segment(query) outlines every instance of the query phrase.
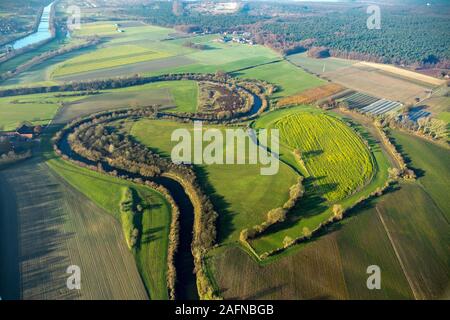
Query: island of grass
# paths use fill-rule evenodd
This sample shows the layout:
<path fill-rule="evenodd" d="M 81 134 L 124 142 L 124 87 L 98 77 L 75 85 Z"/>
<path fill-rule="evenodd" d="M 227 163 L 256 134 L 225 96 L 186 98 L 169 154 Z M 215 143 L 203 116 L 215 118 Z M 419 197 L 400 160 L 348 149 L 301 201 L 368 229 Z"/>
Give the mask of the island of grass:
<path fill-rule="evenodd" d="M 247 160 L 245 164 L 217 164 L 196 166 L 196 173 L 207 191 L 219 215 L 219 241 L 223 242 L 236 241 L 241 230 L 252 226 L 265 220 L 266 213 L 271 209 L 281 205 L 288 199 L 290 186 L 296 183 L 298 174 L 284 163 L 280 163 L 279 172 L 274 175 L 260 175 L 261 164 L 249 164 Z M 130 134 L 141 143 L 146 145 L 163 156 L 170 157 L 171 151 L 178 142 L 171 141 L 171 135 L 174 130 L 184 128 L 192 132 L 194 128 L 192 124 L 183 124 L 174 121 L 142 119 L 131 124 Z M 227 127 L 214 125 L 203 125 L 203 130 L 213 128 L 224 131 Z"/>

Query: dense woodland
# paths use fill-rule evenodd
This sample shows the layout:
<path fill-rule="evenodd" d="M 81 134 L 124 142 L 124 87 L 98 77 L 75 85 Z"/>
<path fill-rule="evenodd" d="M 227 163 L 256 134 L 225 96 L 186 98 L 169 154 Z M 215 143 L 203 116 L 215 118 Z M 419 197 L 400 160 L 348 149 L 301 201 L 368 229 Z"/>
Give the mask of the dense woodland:
<path fill-rule="evenodd" d="M 251 31 L 255 41 L 273 48 L 285 54 L 289 54 L 309 49 L 311 47 L 329 47 L 331 55 L 390 63 L 405 64 L 423 67 L 439 65 L 441 67 L 448 67 L 450 56 L 450 10 L 448 5 L 432 7 L 407 7 L 381 6 L 381 29 L 368 30 L 366 22 L 369 16 L 366 12 L 367 5 L 342 4 L 332 7 L 328 4 L 302 4 L 250 3 L 237 13 L 225 15 L 203 15 L 184 9 L 174 11 L 172 2 L 157 2 L 157 4 L 133 6 L 127 10 L 134 15 L 142 17 L 149 23 L 166 26 L 189 26 L 193 30 L 209 32 Z"/>

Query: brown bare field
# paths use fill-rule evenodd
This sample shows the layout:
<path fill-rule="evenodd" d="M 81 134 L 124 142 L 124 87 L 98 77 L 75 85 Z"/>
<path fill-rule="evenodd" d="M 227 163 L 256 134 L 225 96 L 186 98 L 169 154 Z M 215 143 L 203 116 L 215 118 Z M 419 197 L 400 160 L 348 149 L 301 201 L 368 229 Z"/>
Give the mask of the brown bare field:
<path fill-rule="evenodd" d="M 292 255 L 266 266 L 260 266 L 238 247 L 233 247 L 222 249 L 212 257 L 209 264 L 213 272 L 221 294 L 226 299 L 344 299 L 348 298 L 342 267 L 342 263 L 334 236 L 329 236 L 313 243 Z"/>
<path fill-rule="evenodd" d="M 121 228 L 117 221 L 95 205 L 80 193 L 52 174 L 47 166 L 38 157 L 1 171 L 0 176 L 1 184 L 0 205 L 1 221 L 8 221 L 16 224 L 6 226 L 10 231 L 6 233 L 2 232 L 2 243 L 8 243 L 12 248 L 1 255 L 8 254 L 2 262 L 2 277 L 12 279 L 2 291 L 7 292 L 12 298 L 33 299 L 144 299 L 148 298 L 133 257 L 125 245 Z M 69 275 L 66 271 L 69 265 L 78 265 L 81 269 L 81 290 L 67 290 L 66 282 Z"/>
<path fill-rule="evenodd" d="M 380 69 L 367 66 L 363 64 L 357 64 L 352 66 L 340 69 L 336 71 L 327 72 L 323 74 L 324 77 L 351 89 L 369 94 L 378 97 L 406 103 L 413 103 L 416 97 L 423 99 L 428 96 L 426 90 L 435 86 L 430 85 L 411 79 L 393 74 Z"/>
<path fill-rule="evenodd" d="M 386 230 L 390 235 L 394 246 L 403 265 L 416 299 L 437 299 L 448 298 L 448 293 L 450 289 L 450 272 L 448 267 L 450 262 L 450 253 L 448 245 L 450 241 L 449 226 L 442 213 L 429 196 L 420 186 L 405 183 L 400 191 L 386 196 L 386 200 L 377 207 L 378 213 L 384 221 Z"/>
<path fill-rule="evenodd" d="M 358 65 L 367 66 L 399 75 L 411 79 L 420 81 L 436 86 L 442 85 L 446 80 L 439 79 L 423 74 L 393 66 L 393 65 L 382 64 L 362 61 L 357 64 Z"/>
<path fill-rule="evenodd" d="M 322 86 L 306 90 L 299 94 L 283 98 L 278 101 L 277 107 L 281 107 L 289 105 L 300 104 L 308 104 L 313 103 L 319 100 L 330 96 L 344 90 L 346 88 L 341 85 L 336 83 L 331 83 Z"/>

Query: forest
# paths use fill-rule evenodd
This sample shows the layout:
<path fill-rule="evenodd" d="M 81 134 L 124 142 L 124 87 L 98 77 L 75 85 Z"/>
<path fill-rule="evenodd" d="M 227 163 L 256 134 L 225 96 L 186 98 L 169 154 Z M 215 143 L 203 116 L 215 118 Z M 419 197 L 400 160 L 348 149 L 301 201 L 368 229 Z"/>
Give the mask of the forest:
<path fill-rule="evenodd" d="M 413 65 L 417 67 L 428 67 L 433 66 L 448 67 L 450 56 L 450 22 L 448 10 L 437 6 L 432 8 L 412 7 L 382 6 L 380 10 L 381 16 L 381 29 L 368 29 L 366 22 L 369 16 L 366 12 L 366 5 L 342 4 L 334 6 L 327 4 L 307 4 L 248 3 L 242 10 L 233 14 L 221 15 L 202 15 L 193 11 L 174 9 L 172 2 L 157 2 L 157 5 L 139 5 L 128 7 L 128 13 L 141 17 L 149 23 L 164 26 L 190 26 L 201 32 L 214 32 L 251 31 L 253 40 L 257 43 L 266 45 L 284 54 L 289 54 L 307 50 L 312 47 L 328 47 L 333 56 L 389 63 Z"/>

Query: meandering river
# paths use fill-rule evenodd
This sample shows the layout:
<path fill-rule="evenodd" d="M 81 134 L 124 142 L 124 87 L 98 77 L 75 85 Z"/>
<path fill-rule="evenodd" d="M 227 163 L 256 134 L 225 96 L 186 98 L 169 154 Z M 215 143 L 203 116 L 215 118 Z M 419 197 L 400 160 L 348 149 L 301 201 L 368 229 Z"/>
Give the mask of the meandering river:
<path fill-rule="evenodd" d="M 194 210 L 193 206 L 188 196 L 185 192 L 181 184 L 175 180 L 167 177 L 157 177 L 159 178 L 149 179 L 165 187 L 170 192 L 180 211 L 180 216 L 179 245 L 175 259 L 175 265 L 177 276 L 176 289 L 176 299 L 185 300 L 199 300 L 196 282 L 196 277 L 194 273 L 194 262 L 191 247 L 193 236 Z M 96 165 L 97 163 L 83 157 L 72 150 L 68 141 L 68 132 L 60 139 L 58 146 L 62 153 L 77 161 L 83 162 L 90 165 Z M 134 178 L 140 178 L 144 180 L 148 179 L 137 174 L 133 174 L 124 170 L 114 168 L 106 162 L 101 161 L 103 169 L 107 172 L 111 172 L 116 170 L 118 174 Z"/>

